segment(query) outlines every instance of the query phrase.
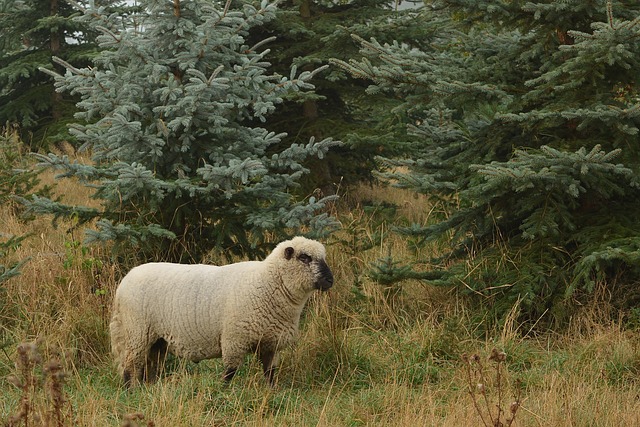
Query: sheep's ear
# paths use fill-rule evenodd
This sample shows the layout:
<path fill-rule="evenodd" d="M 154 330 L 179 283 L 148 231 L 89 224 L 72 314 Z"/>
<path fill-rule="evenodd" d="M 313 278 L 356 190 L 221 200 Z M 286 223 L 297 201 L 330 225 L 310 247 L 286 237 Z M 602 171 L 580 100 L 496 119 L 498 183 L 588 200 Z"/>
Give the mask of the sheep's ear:
<path fill-rule="evenodd" d="M 284 251 L 285 257 L 288 261 L 289 260 L 293 257 L 294 252 L 294 248 L 292 247 L 287 247 Z"/>

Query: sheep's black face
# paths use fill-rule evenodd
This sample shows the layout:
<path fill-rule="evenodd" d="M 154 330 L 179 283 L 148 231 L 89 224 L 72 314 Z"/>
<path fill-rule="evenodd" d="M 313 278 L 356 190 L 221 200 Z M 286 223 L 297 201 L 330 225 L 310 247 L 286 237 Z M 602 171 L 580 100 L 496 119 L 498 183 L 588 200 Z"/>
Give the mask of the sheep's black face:
<path fill-rule="evenodd" d="M 318 278 L 315 285 L 316 289 L 323 291 L 325 291 L 332 287 L 334 279 L 331 271 L 329 267 L 324 260 L 320 260 L 315 263 Z"/>

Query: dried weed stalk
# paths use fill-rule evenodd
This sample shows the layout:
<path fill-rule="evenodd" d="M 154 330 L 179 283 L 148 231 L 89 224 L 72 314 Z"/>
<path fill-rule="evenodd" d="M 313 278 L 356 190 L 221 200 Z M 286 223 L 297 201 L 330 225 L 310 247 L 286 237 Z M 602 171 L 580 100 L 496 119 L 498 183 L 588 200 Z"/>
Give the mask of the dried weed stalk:
<path fill-rule="evenodd" d="M 128 414 L 124 415 L 123 420 L 121 424 L 122 427 L 139 427 L 143 426 L 150 427 L 155 427 L 155 423 L 152 421 L 148 421 L 147 420 L 145 424 L 145 418 L 143 414 L 139 413 Z"/>
<path fill-rule="evenodd" d="M 65 396 L 64 387 L 66 373 L 58 355 L 53 352 L 45 363 L 41 351 L 39 342 L 20 343 L 17 348 L 16 367 L 16 374 L 9 376 L 8 380 L 21 391 L 17 411 L 4 422 L 4 427 L 33 426 L 48 426 L 63 427 L 67 425 L 72 425 L 72 418 L 71 406 L 67 404 L 67 400 Z"/>
<path fill-rule="evenodd" d="M 521 405 L 521 392 L 520 381 L 516 379 L 515 390 L 515 397 L 507 410 L 503 409 L 502 403 L 506 393 L 506 382 L 504 373 L 506 358 L 506 353 L 493 349 L 488 359 L 491 363 L 496 377 L 491 385 L 487 367 L 476 353 L 470 356 L 463 354 L 468 384 L 468 392 L 471 397 L 474 407 L 485 427 L 508 427 L 513 425 L 518 411 Z M 493 388 L 495 392 L 495 404 L 491 403 L 489 388 Z"/>

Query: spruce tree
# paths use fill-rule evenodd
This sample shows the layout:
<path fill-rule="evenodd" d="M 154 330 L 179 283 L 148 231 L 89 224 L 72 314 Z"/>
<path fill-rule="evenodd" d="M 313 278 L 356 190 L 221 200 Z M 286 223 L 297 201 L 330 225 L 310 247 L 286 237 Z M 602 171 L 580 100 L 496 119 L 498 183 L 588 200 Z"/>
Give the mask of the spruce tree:
<path fill-rule="evenodd" d="M 445 0 L 439 10 L 453 19 L 442 23 L 441 42 L 432 44 L 429 50 L 418 50 L 408 45 L 388 45 L 360 39 L 366 59 L 336 63 L 353 74 L 373 81 L 372 90 L 390 92 L 407 97 L 406 111 L 417 120 L 410 130 L 419 140 L 412 159 L 388 160 L 389 166 L 409 166 L 410 173 L 389 173 L 384 176 L 446 204 L 452 214 L 427 227 L 416 225 L 399 231 L 426 240 L 439 239 L 450 248 L 439 261 L 443 267 L 440 282 L 470 291 L 501 316 L 517 305 L 524 320 L 559 321 L 566 319 L 574 302 L 590 294 L 597 283 L 604 284 L 622 309 L 638 303 L 640 298 L 633 285 L 640 277 L 638 265 L 640 221 L 631 213 L 640 209 L 638 128 L 640 107 L 638 93 L 640 46 L 640 6 L 635 2 L 578 1 L 544 2 Z"/>
<path fill-rule="evenodd" d="M 30 202 L 33 211 L 76 217 L 80 223 L 96 219 L 96 227 L 88 233 L 88 242 L 113 241 L 118 253 L 146 260 L 200 261 L 212 248 L 223 250 L 228 256 L 264 253 L 275 240 L 300 232 L 316 235 L 330 232 L 335 222 L 322 210 L 332 198 L 295 200 L 291 193 L 307 170 L 301 163 L 311 156 L 322 158 L 336 142 L 329 139 L 313 140 L 276 149 L 283 136 L 260 126 L 288 93 L 312 88 L 308 81 L 316 71 L 297 72 L 294 67 L 287 76 L 268 73 L 266 39 L 250 46 L 245 41 L 250 29 L 275 17 L 275 7 L 265 2 L 258 6 L 247 3 L 238 8 L 207 0 L 145 0 L 140 3 L 145 15 L 137 18 L 143 24 L 137 29 L 127 26 L 122 30 L 122 17 L 104 15 L 101 9 L 87 11 L 83 18 L 101 32 L 98 41 L 102 49 L 92 67 L 77 68 L 59 58 L 55 60 L 66 67 L 65 75 L 54 74 L 57 88 L 80 96 L 78 121 L 70 131 L 92 154 L 92 163 L 84 164 L 51 154 L 40 157 L 43 164 L 61 169 L 63 177 L 76 177 L 95 190 L 94 197 L 100 201 L 101 207 L 69 206 L 38 197 Z"/>
<path fill-rule="evenodd" d="M 345 143 L 328 154 L 328 162 L 310 165 L 314 172 L 302 183 L 308 188 L 319 188 L 325 193 L 330 194 L 336 191 L 336 185 L 346 186 L 358 182 L 372 180 L 371 170 L 377 165 L 375 159 L 380 154 L 389 156 L 402 152 L 403 146 L 400 141 L 407 120 L 401 111 L 394 111 L 401 101 L 383 94 L 364 95 L 365 84 L 337 67 L 333 67 L 315 78 L 312 82 L 316 88 L 314 92 L 296 93 L 269 118 L 269 124 L 279 131 L 287 132 L 286 144 L 298 143 L 312 136 L 320 138 L 329 134 Z M 357 54 L 358 46 L 347 35 L 356 32 L 364 37 L 376 37 L 379 41 L 408 40 L 422 40 L 429 28 L 416 18 L 416 9 L 399 10 L 396 2 L 385 0 L 307 0 L 297 1 L 287 0 L 278 3 L 277 18 L 256 30 L 252 37 L 262 38 L 274 36 L 272 61 L 276 70 L 283 73 L 292 64 L 303 70 L 310 70 L 328 63 L 330 58 L 347 59 Z"/>
<path fill-rule="evenodd" d="M 87 65 L 91 56 L 95 53 L 96 45 L 90 39 L 96 35 L 91 30 L 72 18 L 77 14 L 68 0 L 0 0 L 0 83 L 0 125 L 17 124 L 22 140 L 27 143 L 34 149 L 69 138 L 66 132 L 66 125 L 75 110 L 72 101 L 55 92 L 50 78 L 38 69 L 42 67 L 53 70 L 57 67 L 50 59 L 55 56 L 72 61 L 79 66 Z M 118 3 L 112 0 L 96 0 L 95 4 L 108 5 Z M 58 71 L 63 70 L 58 65 Z"/>

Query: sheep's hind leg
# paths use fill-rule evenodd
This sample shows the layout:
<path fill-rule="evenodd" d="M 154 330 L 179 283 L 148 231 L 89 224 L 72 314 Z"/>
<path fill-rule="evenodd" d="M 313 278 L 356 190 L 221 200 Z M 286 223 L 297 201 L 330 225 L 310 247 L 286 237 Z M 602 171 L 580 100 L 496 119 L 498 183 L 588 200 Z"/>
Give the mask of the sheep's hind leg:
<path fill-rule="evenodd" d="M 160 338 L 150 347 L 148 354 L 144 374 L 144 380 L 148 382 L 155 382 L 158 378 L 160 373 L 164 368 L 164 363 L 166 359 L 167 351 L 167 343 L 164 339 Z"/>
<path fill-rule="evenodd" d="M 146 354 L 147 352 L 143 350 L 128 350 L 122 366 L 123 378 L 126 387 L 130 387 L 134 385 L 142 383 L 144 379 L 145 364 Z"/>

